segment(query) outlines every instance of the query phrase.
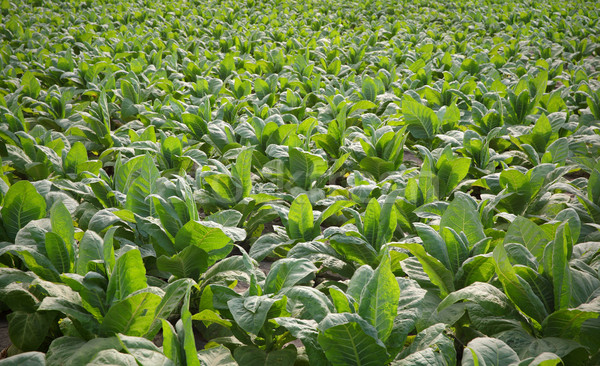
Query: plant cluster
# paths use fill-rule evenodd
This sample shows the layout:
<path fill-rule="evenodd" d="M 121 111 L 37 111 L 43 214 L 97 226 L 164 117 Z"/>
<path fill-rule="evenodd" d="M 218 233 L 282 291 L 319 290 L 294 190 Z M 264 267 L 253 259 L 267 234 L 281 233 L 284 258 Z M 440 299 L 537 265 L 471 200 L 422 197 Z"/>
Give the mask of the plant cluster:
<path fill-rule="evenodd" d="M 600 10 L 594 1 L 459 1 L 214 0 L 0 1 L 0 311 L 6 316 L 11 345 L 0 365 L 270 365 L 440 365 L 600 365 Z"/>

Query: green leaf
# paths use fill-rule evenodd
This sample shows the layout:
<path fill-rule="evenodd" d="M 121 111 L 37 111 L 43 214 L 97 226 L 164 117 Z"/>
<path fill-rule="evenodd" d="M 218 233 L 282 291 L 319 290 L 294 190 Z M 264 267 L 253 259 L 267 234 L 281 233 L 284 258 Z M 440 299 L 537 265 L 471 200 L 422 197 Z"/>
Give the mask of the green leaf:
<path fill-rule="evenodd" d="M 521 216 L 517 216 L 511 223 L 508 228 L 504 239 L 504 243 L 518 243 L 523 245 L 535 256 L 537 260 L 541 262 L 543 255 L 544 248 L 551 239 L 543 230 L 530 220 Z"/>
<path fill-rule="evenodd" d="M 10 187 L 4 198 L 4 204 L 0 211 L 4 223 L 4 227 L 11 241 L 14 241 L 18 231 L 31 221 L 43 218 L 46 214 L 46 201 L 37 191 L 33 185 L 28 181 L 23 180 L 17 182 Z"/>
<path fill-rule="evenodd" d="M 8 334 L 13 345 L 22 351 L 36 351 L 44 341 L 49 331 L 51 323 L 55 316 L 54 314 L 50 313 L 39 312 L 29 313 L 21 311 L 11 312 L 7 317 L 8 325 Z"/>
<path fill-rule="evenodd" d="M 242 197 L 238 191 L 236 186 L 234 182 L 231 177 L 225 174 L 215 174 L 207 176 L 204 178 L 209 185 L 212 189 L 218 196 L 218 200 L 223 204 L 228 205 L 232 205 L 239 201 Z"/>
<path fill-rule="evenodd" d="M 72 218 L 70 213 L 62 201 L 58 201 L 53 204 L 50 210 L 50 215 L 52 231 L 60 236 L 66 245 L 69 253 L 72 262 L 74 259 L 73 248 L 75 227 L 74 227 Z"/>
<path fill-rule="evenodd" d="M 327 296 L 317 289 L 307 286 L 299 286 L 287 287 L 279 292 L 287 297 L 287 305 L 288 309 L 291 309 L 292 315 L 303 319 L 313 319 L 317 321 L 321 321 L 330 313 L 334 310 L 331 302 L 327 297 Z"/>
<path fill-rule="evenodd" d="M 147 287 L 146 273 L 145 268 L 140 251 L 136 249 L 132 249 L 121 255 L 116 262 L 114 270 L 109 280 L 107 291 L 107 297 L 112 304 L 120 301 L 137 291 Z"/>
<path fill-rule="evenodd" d="M 568 222 L 559 226 L 554 240 L 544 254 L 547 257 L 552 257 L 544 260 L 545 271 L 549 273 L 552 279 L 554 292 L 554 305 L 556 310 L 566 309 L 570 306 L 571 298 L 572 276 L 569 264 L 570 250 L 570 231 Z"/>
<path fill-rule="evenodd" d="M 314 219 L 312 206 L 308 197 L 306 194 L 301 194 L 293 201 L 288 214 L 288 231 L 291 239 L 300 239 L 306 241 L 314 239 L 313 233 L 314 225 L 313 223 Z"/>
<path fill-rule="evenodd" d="M 237 324 L 245 331 L 254 334 L 258 334 L 265 322 L 269 311 L 276 300 L 267 296 L 250 296 L 248 297 L 232 298 L 227 303 L 229 310 Z"/>
<path fill-rule="evenodd" d="M 231 327 L 232 323 L 229 321 L 221 318 L 219 314 L 212 310 L 205 309 L 198 313 L 192 316 L 192 319 L 195 320 L 201 321 L 207 326 L 213 323 L 219 324 L 226 327 Z"/>
<path fill-rule="evenodd" d="M 446 227 L 451 228 L 459 234 L 464 232 L 471 248 L 476 243 L 485 238 L 485 236 L 480 218 L 475 206 L 471 199 L 462 193 L 457 193 L 452 201 L 442 216 L 440 223 L 440 227 Z"/>
<path fill-rule="evenodd" d="M 198 352 L 198 356 L 203 366 L 238 366 L 238 364 L 235 360 L 231 354 L 230 350 L 222 345 L 205 349 Z"/>
<path fill-rule="evenodd" d="M 484 309 L 494 316 L 501 316 L 508 319 L 513 318 L 519 319 L 518 314 L 510 302 L 508 297 L 499 289 L 487 283 L 477 282 L 451 293 L 438 305 L 437 310 L 440 312 L 448 307 L 461 301 L 469 301 L 478 306 Z"/>
<path fill-rule="evenodd" d="M 413 355 L 424 352 L 428 349 L 434 349 L 441 354 L 433 359 L 437 360 L 432 364 L 456 365 L 456 352 L 454 348 L 454 342 L 446 335 L 447 327 L 445 324 L 439 323 L 431 326 L 419 332 L 410 346 L 403 351 L 398 357 L 405 358 L 404 360 L 408 360 L 412 359 L 416 361 L 421 358 L 419 357 L 415 359 Z M 444 361 L 443 363 L 438 361 L 439 357 Z M 399 363 L 406 365 L 410 365 L 410 363 Z"/>
<path fill-rule="evenodd" d="M 259 366 L 265 366 L 268 364 L 266 362 L 267 356 L 266 352 L 256 347 L 252 346 L 242 346 L 234 349 L 234 358 L 238 365 Z"/>
<path fill-rule="evenodd" d="M 576 309 L 565 309 L 556 311 L 547 317 L 542 324 L 544 337 L 554 337 L 579 340 L 583 323 L 590 319 L 596 319 L 600 316 L 598 312 L 590 311 L 584 311 Z"/>
<path fill-rule="evenodd" d="M 465 287 L 475 282 L 489 282 L 495 274 L 495 263 L 491 253 L 479 255 L 471 257 L 464 261 L 462 265 L 455 274 L 457 285 L 461 285 Z"/>
<path fill-rule="evenodd" d="M 450 292 L 454 291 L 453 274 L 437 259 L 425 252 L 425 249 L 420 244 L 414 243 L 409 243 L 405 244 L 393 244 L 391 245 L 409 250 L 420 262 L 425 272 L 428 276 L 431 282 L 440 289 L 440 293 L 442 298 L 446 297 Z"/>
<path fill-rule="evenodd" d="M 600 206 L 600 161 L 594 167 L 590 175 L 589 180 L 587 186 L 587 192 L 589 201 L 590 201 L 596 205 Z"/>
<path fill-rule="evenodd" d="M 114 226 L 109 228 L 105 234 L 103 240 L 103 257 L 106 268 L 107 274 L 110 276 L 116 264 L 114 248 L 114 235 L 118 227 Z"/>
<path fill-rule="evenodd" d="M 182 154 L 182 145 L 180 140 L 175 136 L 169 136 L 161 142 L 161 152 L 167 164 L 168 168 L 178 168 L 177 162 L 178 158 L 180 158 Z"/>
<path fill-rule="evenodd" d="M 160 329 L 161 324 L 160 320 L 167 318 L 173 314 L 181 302 L 184 297 L 189 295 L 192 286 L 195 282 L 188 278 L 181 278 L 183 279 L 176 280 L 168 284 L 164 289 L 164 295 L 160 296 L 162 297 L 160 304 L 156 308 L 151 327 L 144 336 L 149 339 L 153 338 Z"/>
<path fill-rule="evenodd" d="M 324 366 L 328 365 L 327 359 L 317 340 L 318 335 L 318 331 L 317 329 L 318 323 L 313 320 L 306 320 L 289 317 L 273 319 L 280 325 L 285 328 L 297 339 L 301 340 L 304 346 L 309 359 L 310 365 L 319 366 Z"/>
<path fill-rule="evenodd" d="M 175 248 L 180 251 L 191 245 L 196 246 L 208 253 L 208 266 L 214 264 L 217 260 L 225 257 L 229 253 L 231 246 L 231 238 L 226 235 L 220 227 L 211 227 L 207 226 L 211 222 L 203 223 L 195 221 L 188 221 L 178 232 L 175 238 Z"/>
<path fill-rule="evenodd" d="M 289 160 L 290 172 L 292 176 L 292 179 L 296 186 L 300 187 L 306 190 L 309 190 L 314 182 L 326 172 L 328 168 L 328 164 L 321 156 L 304 151 L 298 148 L 291 148 L 289 151 Z"/>
<path fill-rule="evenodd" d="M 518 170 L 514 169 L 508 169 L 501 172 L 500 175 L 500 184 L 503 189 L 504 187 L 509 195 L 502 199 L 502 206 L 507 208 L 506 209 L 511 213 L 520 215 L 524 213 L 530 203 L 533 193 L 533 188 L 530 179 L 524 174 Z"/>
<path fill-rule="evenodd" d="M 161 301 L 162 291 L 156 291 L 149 288 L 134 293 L 111 306 L 105 316 L 101 326 L 101 334 L 110 335 L 120 333 L 132 336 L 142 336 L 146 334 L 152 325 L 155 318 L 156 310 Z"/>
<path fill-rule="evenodd" d="M 41 86 L 39 82 L 31 71 L 26 71 L 21 80 L 21 85 L 23 88 L 23 93 L 33 99 L 37 99 L 39 97 L 41 90 Z"/>
<path fill-rule="evenodd" d="M 63 167 L 65 173 L 70 174 L 68 173 L 77 175 L 79 172 L 78 168 L 81 164 L 85 164 L 88 160 L 87 150 L 82 142 L 79 141 L 75 142 L 64 156 Z"/>
<path fill-rule="evenodd" d="M 191 278 L 196 280 L 199 279 L 200 275 L 205 272 L 208 267 L 208 253 L 196 246 L 192 245 L 185 248 L 180 252 L 170 257 L 165 256 L 161 256 L 156 260 L 157 268 L 162 271 L 168 272 L 178 278 Z"/>
<path fill-rule="evenodd" d="M 516 352 L 509 347 L 506 343 L 498 339 L 492 338 L 479 337 L 474 339 L 468 343 L 465 349 L 463 359 L 461 365 L 466 366 L 474 365 L 487 366 L 508 366 L 519 362 L 520 360 Z"/>
<path fill-rule="evenodd" d="M 326 355 L 327 359 L 335 366 L 342 365 L 382 365 L 387 361 L 389 356 L 385 346 L 378 338 L 376 329 L 356 314 L 343 313 L 341 314 L 329 314 L 324 320 L 320 322 L 318 328 L 319 330 L 318 341 Z"/>
<path fill-rule="evenodd" d="M 88 230 L 85 233 L 79 244 L 79 251 L 76 263 L 76 272 L 83 276 L 89 271 L 87 267 L 89 262 L 95 260 L 104 260 L 104 246 L 102 238 L 99 235 L 92 231 Z"/>
<path fill-rule="evenodd" d="M 101 352 L 105 350 L 111 350 L 120 351 L 122 347 L 117 337 L 103 338 L 96 338 L 86 342 L 78 338 L 70 337 L 62 337 L 54 340 L 50 346 L 46 358 L 48 366 L 71 366 L 86 365 L 90 362 Z"/>
<path fill-rule="evenodd" d="M 45 247 L 47 255 L 50 260 L 59 273 L 67 273 L 72 271 L 73 267 L 72 255 L 68 250 L 67 246 L 61 237 L 53 232 L 47 232 L 45 236 Z"/>
<path fill-rule="evenodd" d="M 242 185 L 242 193 L 243 197 L 247 197 L 251 192 L 252 188 L 251 171 L 252 165 L 252 161 L 253 149 L 244 149 L 237 157 L 232 173 L 239 179 Z"/>
<path fill-rule="evenodd" d="M 373 102 L 375 102 L 377 95 L 377 86 L 373 79 L 367 76 L 362 81 L 362 94 L 364 98 L 368 101 Z"/>
<path fill-rule="evenodd" d="M 147 197 L 157 192 L 158 186 L 157 182 L 160 176 L 158 169 L 151 156 L 148 153 L 144 158 L 140 167 L 139 176 L 135 178 L 128 189 L 125 208 L 130 210 L 136 214 L 144 217 L 149 216 L 157 216 L 153 205 L 153 201 Z"/>
<path fill-rule="evenodd" d="M 377 331 L 379 339 L 384 342 L 388 339 L 392 331 L 393 325 L 397 312 L 398 303 L 400 295 L 400 289 L 395 277 L 391 270 L 389 254 L 385 254 L 380 264 L 367 284 L 361 294 L 358 312 L 361 317 L 373 325 Z"/>
<path fill-rule="evenodd" d="M 22 353 L 0 360 L 0 366 L 46 366 L 45 354 L 40 352 L 26 352 Z"/>
<path fill-rule="evenodd" d="M 317 269 L 313 263 L 307 259 L 289 258 L 285 258 L 277 261 L 273 264 L 267 276 L 263 287 L 266 294 L 273 293 L 277 293 L 283 289 L 293 286 L 300 283 L 304 283 L 314 278 Z"/>
<path fill-rule="evenodd" d="M 162 324 L 163 344 L 163 351 L 164 355 L 176 364 L 176 365 L 180 365 L 184 359 L 181 346 L 177 337 L 176 331 L 172 325 L 166 319 L 161 319 Z"/>
<path fill-rule="evenodd" d="M 170 366 L 175 366 L 152 341 L 144 338 L 127 336 L 120 333 L 118 336 L 124 348 L 124 350 L 134 357 L 133 364 Z M 129 355 L 121 354 L 127 356 Z"/>
<path fill-rule="evenodd" d="M 101 365 L 126 366 L 137 366 L 136 359 L 132 355 L 121 353 L 114 349 L 106 349 L 98 352 L 86 365 L 92 366 Z"/>
<path fill-rule="evenodd" d="M 365 211 L 363 222 L 363 235 L 367 240 L 368 243 L 374 248 L 376 247 L 378 230 L 379 228 L 379 223 L 381 215 L 381 207 L 376 198 L 372 198 L 369 202 Z"/>
<path fill-rule="evenodd" d="M 510 263 L 503 245 L 497 245 L 493 253 L 493 257 L 495 261 L 497 274 L 506 294 L 517 307 L 524 313 L 535 320 L 540 324 L 547 315 L 547 312 L 542 302 L 534 293 L 529 284 L 518 276 Z"/>
<path fill-rule="evenodd" d="M 402 112 L 409 132 L 417 139 L 431 140 L 439 130 L 440 123 L 436 114 L 429 108 L 416 101 L 405 99 L 402 103 Z"/>
<path fill-rule="evenodd" d="M 450 261 L 448 254 L 448 250 L 445 243 L 443 239 L 438 232 L 428 225 L 416 221 L 413 225 L 422 241 L 426 252 L 440 261 L 447 268 L 451 268 Z"/>

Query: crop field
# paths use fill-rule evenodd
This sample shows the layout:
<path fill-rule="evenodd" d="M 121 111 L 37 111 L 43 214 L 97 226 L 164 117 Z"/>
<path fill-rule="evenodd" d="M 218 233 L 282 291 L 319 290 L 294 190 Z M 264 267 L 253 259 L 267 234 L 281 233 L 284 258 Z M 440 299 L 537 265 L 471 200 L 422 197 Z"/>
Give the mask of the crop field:
<path fill-rule="evenodd" d="M 0 366 L 162 365 L 217 366 L 369 365 L 600 366 L 600 6 L 595 1 L 267 0 L 0 0 L 0 321 L 7 329 L 0 337 Z"/>

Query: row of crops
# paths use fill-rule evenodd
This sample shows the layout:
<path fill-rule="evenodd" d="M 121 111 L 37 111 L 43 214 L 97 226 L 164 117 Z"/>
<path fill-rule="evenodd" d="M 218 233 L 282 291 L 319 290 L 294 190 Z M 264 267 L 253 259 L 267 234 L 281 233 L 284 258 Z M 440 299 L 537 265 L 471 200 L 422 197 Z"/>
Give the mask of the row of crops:
<path fill-rule="evenodd" d="M 242 366 L 341 365 L 541 365 L 600 365 L 600 9 L 594 1 L 493 1 L 177 0 L 164 1 L 2 0 L 0 30 L 0 315 L 7 323 L 11 346 L 2 352 L 0 365 L 238 365 Z"/>

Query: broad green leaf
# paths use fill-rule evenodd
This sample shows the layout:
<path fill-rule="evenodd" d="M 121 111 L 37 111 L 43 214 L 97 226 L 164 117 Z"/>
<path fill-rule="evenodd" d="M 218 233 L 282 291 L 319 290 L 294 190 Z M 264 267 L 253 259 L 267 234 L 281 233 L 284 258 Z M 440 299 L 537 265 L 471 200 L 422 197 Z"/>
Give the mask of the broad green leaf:
<path fill-rule="evenodd" d="M 349 282 L 347 290 L 347 294 L 353 298 L 357 301 L 359 301 L 363 290 L 366 285 L 370 280 L 373 275 L 374 271 L 369 265 L 363 265 L 356 270 L 353 275 Z"/>
<path fill-rule="evenodd" d="M 155 318 L 157 308 L 161 301 L 162 291 L 156 291 L 149 288 L 136 292 L 113 304 L 110 308 L 105 316 L 101 326 L 101 333 L 108 335 L 120 333 L 132 336 L 143 336 L 148 332 Z M 119 266 L 117 261 L 117 267 Z"/>
<path fill-rule="evenodd" d="M 362 81 L 362 94 L 364 98 L 368 101 L 373 102 L 375 102 L 377 95 L 377 86 L 373 79 L 367 76 Z"/>
<path fill-rule="evenodd" d="M 319 331 L 318 342 L 325 353 L 328 360 L 333 366 L 344 365 L 383 365 L 387 360 L 389 356 L 384 344 L 377 338 L 377 330 L 371 325 L 356 314 L 343 313 L 341 314 L 330 314 L 324 320 L 320 322 L 318 327 Z"/>
<path fill-rule="evenodd" d="M 37 99 L 39 97 L 41 90 L 41 85 L 37 79 L 31 71 L 26 71 L 21 80 L 21 85 L 23 88 L 23 93 L 33 99 Z"/>
<path fill-rule="evenodd" d="M 212 189 L 218 196 L 218 200 L 224 204 L 228 205 L 232 205 L 239 201 L 239 200 L 243 198 L 241 192 L 239 192 L 234 182 L 231 177 L 225 174 L 216 174 L 210 175 L 204 178 L 209 185 Z"/>
<path fill-rule="evenodd" d="M 551 261 L 545 258 L 545 271 L 549 273 L 552 279 L 554 294 L 554 304 L 556 310 L 566 309 L 570 306 L 571 298 L 572 276 L 569 263 L 570 251 L 570 231 L 568 221 L 558 227 L 554 241 L 551 242 L 550 248 L 545 255 L 551 256 Z"/>
<path fill-rule="evenodd" d="M 192 319 L 195 320 L 201 321 L 207 326 L 210 324 L 214 323 L 222 325 L 226 327 L 232 327 L 232 323 L 229 321 L 221 318 L 219 314 L 212 310 L 205 309 L 198 313 L 192 316 Z"/>
<path fill-rule="evenodd" d="M 180 252 L 170 257 L 165 256 L 161 256 L 158 258 L 156 263 L 159 270 L 170 273 L 178 278 L 186 278 L 198 279 L 203 272 L 205 272 L 208 267 L 208 253 L 196 246 L 192 245 L 185 248 Z"/>
<path fill-rule="evenodd" d="M 82 142 L 78 141 L 75 142 L 64 156 L 63 167 L 65 173 L 77 174 L 79 173 L 78 168 L 80 165 L 84 164 L 88 161 L 88 157 L 87 150 Z"/>
<path fill-rule="evenodd" d="M 565 309 L 556 311 L 548 316 L 544 321 L 542 325 L 543 327 L 543 334 L 547 337 L 554 337 L 579 340 L 583 323 L 590 319 L 596 319 L 600 316 L 598 312 L 588 311 L 584 311 L 576 309 Z"/>
<path fill-rule="evenodd" d="M 158 169 L 151 156 L 148 154 L 145 155 L 140 167 L 139 174 L 132 182 L 127 192 L 127 196 L 125 208 L 130 210 L 134 213 L 144 217 L 149 216 L 156 216 L 156 212 L 153 206 L 153 200 L 147 198 L 156 193 L 158 186 L 157 182 L 160 176 Z"/>
<path fill-rule="evenodd" d="M 504 187 L 509 195 L 502 199 L 502 206 L 507 208 L 506 209 L 511 213 L 519 215 L 523 214 L 526 210 L 532 197 L 534 189 L 530 180 L 525 174 L 516 169 L 509 169 L 501 171 L 500 176 L 500 184 L 503 189 Z"/>
<path fill-rule="evenodd" d="M 400 295 L 400 289 L 395 277 L 391 270 L 389 254 L 385 254 L 380 264 L 369 281 L 364 288 L 361 294 L 358 312 L 360 316 L 374 326 L 378 333 L 378 337 L 381 341 L 385 342 L 391 333 L 397 312 L 398 303 Z"/>
<path fill-rule="evenodd" d="M 458 192 L 442 216 L 440 223 L 440 227 L 446 227 L 451 228 L 459 234 L 464 233 L 468 240 L 469 246 L 471 247 L 476 243 L 485 238 L 482 224 L 478 213 L 470 198 L 463 194 L 458 194 Z"/>
<path fill-rule="evenodd" d="M 494 259 L 492 257 L 492 253 L 488 253 L 486 254 L 478 255 L 471 257 L 464 261 L 462 265 L 455 274 L 457 284 L 461 284 L 465 287 L 475 282 L 488 282 L 493 278 L 496 272 Z"/>
<path fill-rule="evenodd" d="M 292 203 L 288 216 L 288 231 L 291 239 L 298 239 L 306 241 L 314 239 L 313 233 L 314 223 L 313 224 L 314 219 L 312 206 L 308 197 L 306 194 L 300 194 Z"/>
<path fill-rule="evenodd" d="M 266 366 L 267 355 L 265 351 L 253 346 L 241 346 L 234 350 L 233 356 L 238 365 L 259 366 Z"/>
<path fill-rule="evenodd" d="M 436 114 L 429 108 L 418 102 L 405 99 L 402 103 L 402 113 L 407 124 L 407 128 L 414 138 L 418 139 L 431 140 L 438 131 L 440 126 L 440 123 Z"/>
<path fill-rule="evenodd" d="M 162 326 L 163 342 L 163 354 L 177 365 L 181 364 L 182 360 L 184 359 L 181 346 L 175 330 L 173 326 L 166 319 L 161 319 Z"/>
<path fill-rule="evenodd" d="M 160 329 L 161 325 L 160 319 L 166 319 L 174 313 L 184 297 L 190 293 L 194 281 L 188 278 L 184 278 L 182 279 L 176 280 L 168 284 L 164 289 L 164 293 L 160 302 L 155 311 L 151 327 L 145 335 L 143 336 L 149 338 L 153 338 Z"/>
<path fill-rule="evenodd" d="M 381 215 L 381 207 L 377 199 L 373 198 L 369 202 L 366 209 L 363 220 L 363 234 L 369 244 L 375 248 L 376 247 L 378 230 L 379 228 L 379 223 Z"/>
<path fill-rule="evenodd" d="M 144 365 L 148 364 L 149 365 L 174 366 L 176 365 L 168 359 L 156 345 L 149 340 L 141 337 L 135 337 L 119 334 L 118 336 L 126 352 L 134 358 L 134 363 L 138 363 Z"/>
<path fill-rule="evenodd" d="M 287 258 L 276 261 L 271 267 L 267 276 L 263 287 L 266 294 L 277 293 L 285 288 L 291 287 L 297 284 L 306 282 L 310 280 L 315 276 L 317 269 L 313 263 L 307 259 Z"/>
<path fill-rule="evenodd" d="M 538 261 L 542 260 L 544 248 L 551 239 L 543 230 L 530 220 L 521 216 L 517 216 L 511 223 L 508 228 L 504 239 L 504 243 L 518 243 L 523 245 L 535 256 Z"/>
<path fill-rule="evenodd" d="M 0 360 L 0 366 L 46 366 L 45 354 L 41 352 L 25 352 Z"/>
<path fill-rule="evenodd" d="M 310 189 L 313 182 L 323 175 L 327 171 L 328 165 L 326 161 L 321 156 L 304 151 L 298 148 L 291 148 L 289 151 L 289 163 L 292 179 L 296 185 L 306 190 Z"/>
<path fill-rule="evenodd" d="M 4 227 L 11 241 L 14 241 L 18 231 L 31 221 L 43 218 L 46 214 L 46 201 L 37 191 L 33 185 L 28 181 L 23 180 L 17 182 L 10 187 L 4 198 L 4 204 L 0 211 L 4 223 Z"/>
<path fill-rule="evenodd" d="M 252 187 L 251 175 L 252 161 L 253 150 L 249 149 L 244 149 L 238 156 L 234 168 L 234 173 L 237 178 L 241 181 L 243 193 L 242 191 L 243 197 L 247 197 L 251 193 Z"/>
<path fill-rule="evenodd" d="M 448 255 L 448 250 L 444 241 L 437 231 L 436 231 L 430 226 L 416 221 L 413 225 L 422 241 L 426 252 L 437 259 L 448 268 L 451 268 L 450 261 Z"/>
<path fill-rule="evenodd" d="M 50 260 L 59 273 L 64 273 L 71 272 L 73 268 L 73 258 L 67 247 L 72 245 L 70 243 L 67 245 L 59 235 L 52 232 L 47 232 L 45 238 L 45 247 L 47 255 Z"/>
<path fill-rule="evenodd" d="M 198 351 L 198 356 L 203 366 L 237 366 L 238 364 L 235 360 L 231 354 L 230 350 L 222 345 L 217 346 L 209 348 Z"/>
<path fill-rule="evenodd" d="M 8 335 L 12 344 L 22 351 L 35 351 L 44 341 L 48 334 L 52 322 L 55 317 L 53 313 L 37 312 L 30 313 L 21 311 L 11 312 L 7 317 L 8 325 Z"/>
<path fill-rule="evenodd" d="M 86 365 L 90 362 L 101 352 L 105 350 L 112 350 L 119 351 L 123 349 L 117 337 L 103 338 L 95 338 L 87 342 L 84 341 L 79 338 L 69 337 L 61 337 L 54 340 L 50 346 L 47 355 L 47 366 L 71 366 Z"/>
<path fill-rule="evenodd" d="M 415 243 L 397 244 L 395 243 L 391 245 L 409 250 L 420 262 L 425 272 L 428 276 L 431 282 L 439 288 L 442 299 L 454 290 L 453 275 L 439 260 L 428 254 L 420 244 Z"/>
<path fill-rule="evenodd" d="M 301 340 L 305 348 L 311 365 L 320 366 L 324 366 L 328 364 L 325 354 L 317 341 L 318 333 L 317 327 L 318 323 L 313 320 L 306 320 L 289 317 L 273 319 L 280 325 L 285 328 L 297 339 Z"/>
<path fill-rule="evenodd" d="M 182 154 L 182 145 L 180 140 L 175 136 L 169 136 L 161 142 L 161 151 L 163 156 L 166 161 L 168 168 L 177 168 L 177 161 Z"/>
<path fill-rule="evenodd" d="M 87 267 L 89 262 L 95 260 L 104 260 L 104 247 L 102 238 L 99 235 L 92 231 L 88 230 L 85 233 L 79 244 L 79 250 L 76 262 L 76 272 L 81 275 L 84 276 L 88 271 Z"/>
<path fill-rule="evenodd" d="M 524 313 L 535 320 L 540 324 L 547 315 L 547 312 L 542 302 L 534 293 L 529 284 L 518 276 L 510 263 L 503 245 L 498 244 L 494 250 L 493 255 L 495 262 L 497 274 L 506 294 L 517 307 Z"/>
<path fill-rule="evenodd" d="M 474 339 L 468 343 L 464 351 L 464 356 L 461 365 L 466 366 L 474 365 L 485 366 L 508 366 L 518 363 L 520 360 L 516 352 L 510 348 L 507 344 L 497 339 L 480 337 Z"/>
<path fill-rule="evenodd" d="M 137 291 L 147 287 L 146 272 L 140 251 L 136 249 L 132 249 L 121 255 L 116 262 L 115 267 L 109 280 L 107 291 L 107 297 L 112 304 L 116 303 L 126 298 L 130 295 Z"/>
<path fill-rule="evenodd" d="M 86 365 L 91 366 L 107 365 L 122 366 L 137 366 L 136 358 L 131 355 L 122 353 L 114 349 L 106 349 L 98 352 Z"/>
<path fill-rule="evenodd" d="M 276 300 L 267 296 L 250 296 L 230 299 L 227 303 L 229 310 L 237 324 L 244 330 L 253 334 L 258 334 L 265 322 L 269 311 Z"/>
<path fill-rule="evenodd" d="M 403 351 L 398 357 L 401 358 L 408 358 L 412 355 L 433 348 L 440 353 L 441 358 L 444 360 L 443 364 L 452 365 L 456 364 L 456 352 L 454 348 L 454 342 L 446 335 L 447 327 L 445 324 L 439 323 L 431 326 L 419 332 L 410 346 Z M 434 364 L 440 364 L 437 360 Z M 399 363 L 402 364 L 407 365 L 410 363 Z"/>
<path fill-rule="evenodd" d="M 67 246 L 71 260 L 73 260 L 74 256 L 73 252 L 74 234 L 75 231 L 72 218 L 70 213 L 62 201 L 58 201 L 53 204 L 50 210 L 50 215 L 52 230 L 55 233 L 59 235 Z"/>
<path fill-rule="evenodd" d="M 180 229 L 175 238 L 175 247 L 179 252 L 190 245 L 196 246 L 208 253 L 208 266 L 214 264 L 216 260 L 221 259 L 229 253 L 231 246 L 231 238 L 226 235 L 221 228 L 215 227 L 210 227 L 200 222 L 195 221 L 191 221 L 187 223 Z"/>
<path fill-rule="evenodd" d="M 330 313 L 334 310 L 333 305 L 326 295 L 314 288 L 307 286 L 296 285 L 298 286 L 287 287 L 279 292 L 287 297 L 287 308 L 291 310 L 292 316 L 304 319 L 313 319 L 317 321 L 321 321 Z"/>

